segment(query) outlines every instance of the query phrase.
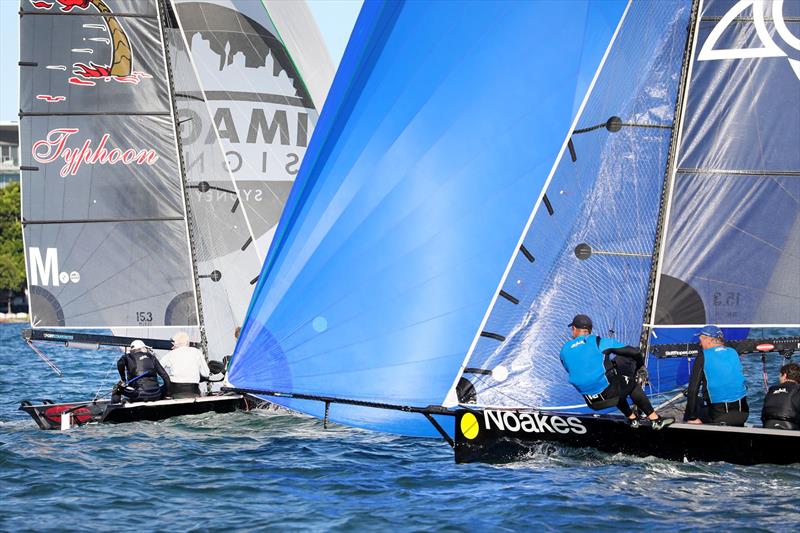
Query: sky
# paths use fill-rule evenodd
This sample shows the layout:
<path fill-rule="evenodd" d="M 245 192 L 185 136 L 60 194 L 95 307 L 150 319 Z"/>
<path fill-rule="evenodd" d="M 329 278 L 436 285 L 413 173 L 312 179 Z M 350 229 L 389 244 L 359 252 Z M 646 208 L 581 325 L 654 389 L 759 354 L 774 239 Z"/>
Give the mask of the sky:
<path fill-rule="evenodd" d="M 0 0 L 0 122 L 17 121 L 18 103 L 18 70 L 17 63 L 19 59 L 18 43 L 19 37 L 19 0 Z M 338 65 L 361 6 L 361 0 L 308 0 L 307 2 L 316 20 L 330 53 L 334 65 Z"/>

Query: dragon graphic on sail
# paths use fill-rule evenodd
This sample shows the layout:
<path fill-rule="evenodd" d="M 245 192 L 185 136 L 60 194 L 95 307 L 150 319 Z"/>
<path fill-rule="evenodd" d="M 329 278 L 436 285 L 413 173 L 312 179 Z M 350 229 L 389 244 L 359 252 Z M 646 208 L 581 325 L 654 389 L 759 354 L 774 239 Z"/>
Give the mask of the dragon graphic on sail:
<path fill-rule="evenodd" d="M 125 83 L 138 84 L 141 79 L 151 77 L 143 72 L 133 70 L 132 51 L 131 42 L 123 27 L 116 18 L 112 16 L 113 12 L 103 0 L 56 0 L 56 4 L 31 0 L 31 4 L 37 8 L 50 8 L 57 4 L 62 12 L 70 12 L 75 8 L 85 10 L 92 6 L 101 14 L 104 21 L 104 25 L 110 39 L 102 39 L 111 45 L 110 63 L 105 65 L 92 62 L 87 63 L 77 62 L 73 64 L 72 76 L 68 80 L 70 84 L 92 86 L 96 83 L 93 79 L 102 78 L 106 81 L 115 81 Z"/>

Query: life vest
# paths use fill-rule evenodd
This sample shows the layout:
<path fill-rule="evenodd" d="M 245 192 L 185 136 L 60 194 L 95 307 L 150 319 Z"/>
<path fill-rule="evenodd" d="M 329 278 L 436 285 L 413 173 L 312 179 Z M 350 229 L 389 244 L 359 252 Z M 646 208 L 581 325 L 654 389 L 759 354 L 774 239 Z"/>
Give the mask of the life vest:
<path fill-rule="evenodd" d="M 157 375 L 155 363 L 155 356 L 146 352 L 138 352 L 134 353 L 129 353 L 125 354 L 127 378 L 129 381 L 143 374 L 148 374 L 129 384 L 136 389 L 146 391 L 154 391 L 159 390 L 160 386 L 157 380 Z"/>
<path fill-rule="evenodd" d="M 800 423 L 800 415 L 795 406 L 798 405 L 798 399 L 795 395 L 800 394 L 800 385 L 793 382 L 786 382 L 784 383 L 770 387 L 765 398 L 762 413 L 762 420 L 780 420 Z"/>

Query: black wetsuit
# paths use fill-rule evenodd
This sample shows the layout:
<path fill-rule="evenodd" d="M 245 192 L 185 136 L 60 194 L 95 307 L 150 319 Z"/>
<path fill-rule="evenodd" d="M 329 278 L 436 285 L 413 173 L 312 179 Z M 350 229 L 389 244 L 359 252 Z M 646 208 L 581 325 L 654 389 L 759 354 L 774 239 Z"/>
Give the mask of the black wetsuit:
<path fill-rule="evenodd" d="M 587 405 L 596 410 L 604 409 L 614 405 L 627 417 L 634 413 L 628 403 L 629 396 L 633 402 L 644 414 L 648 416 L 655 411 L 650 401 L 636 380 L 636 373 L 644 364 L 644 359 L 639 350 L 633 347 L 627 346 L 626 347 L 612 348 L 604 350 L 604 364 L 609 385 L 604 391 L 594 397 L 584 396 Z M 611 354 L 615 356 L 612 361 Z"/>
<path fill-rule="evenodd" d="M 800 429 L 800 385 L 792 381 L 787 381 L 769 388 L 765 398 L 761 417 L 764 428 L 797 430 Z"/>
<path fill-rule="evenodd" d="M 699 419 L 705 423 L 732 426 L 744 426 L 749 416 L 749 408 L 746 395 L 735 401 L 725 402 L 712 402 L 708 391 L 709 387 L 708 378 L 705 371 L 705 355 L 705 349 L 699 353 L 694 362 L 691 373 L 687 394 L 687 405 L 684 415 L 684 421 Z M 704 401 L 706 408 L 700 409 Z M 702 387 L 702 402 L 700 397 Z"/>
<path fill-rule="evenodd" d="M 126 386 L 117 388 L 112 396 L 112 402 L 118 403 L 123 395 L 133 401 L 152 401 L 161 399 L 164 390 L 168 390 L 170 383 L 169 375 L 155 356 L 151 353 L 143 351 L 132 353 L 127 353 L 118 359 L 117 368 L 122 382 L 131 382 Z M 163 389 L 158 383 L 157 376 L 161 377 L 165 384 Z"/>

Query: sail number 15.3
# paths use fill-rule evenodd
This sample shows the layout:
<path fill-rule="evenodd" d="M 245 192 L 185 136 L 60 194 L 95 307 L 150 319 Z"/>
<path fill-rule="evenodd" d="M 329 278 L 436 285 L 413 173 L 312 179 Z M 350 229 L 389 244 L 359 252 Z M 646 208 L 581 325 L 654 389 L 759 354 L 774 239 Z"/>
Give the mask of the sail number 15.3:
<path fill-rule="evenodd" d="M 144 312 L 140 311 L 136 313 L 136 320 L 140 326 L 148 326 L 152 324 L 153 317 L 152 312 Z"/>

